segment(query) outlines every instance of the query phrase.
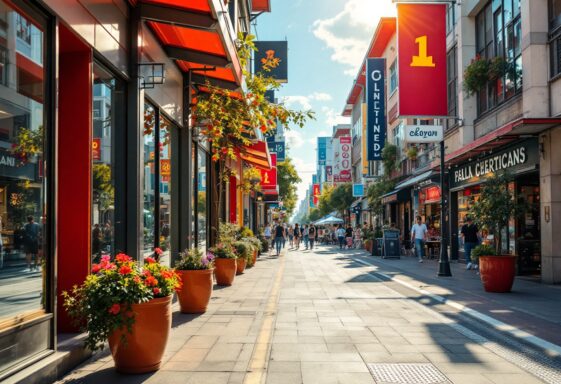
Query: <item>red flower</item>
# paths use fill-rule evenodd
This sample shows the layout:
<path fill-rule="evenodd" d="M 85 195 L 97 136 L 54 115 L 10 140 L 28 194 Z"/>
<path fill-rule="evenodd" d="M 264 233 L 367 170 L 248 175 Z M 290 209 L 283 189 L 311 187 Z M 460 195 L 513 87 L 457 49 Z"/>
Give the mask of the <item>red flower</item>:
<path fill-rule="evenodd" d="M 170 271 L 163 271 L 162 273 L 162 277 L 165 279 L 169 279 L 174 277 L 174 273 Z"/>
<path fill-rule="evenodd" d="M 157 247 L 155 248 L 154 249 L 154 253 L 159 256 L 162 255 L 163 252 L 161 248 Z"/>
<path fill-rule="evenodd" d="M 147 257 L 144 259 L 145 263 L 149 264 L 156 263 L 156 260 L 154 258 L 150 257 Z"/>
<path fill-rule="evenodd" d="M 116 255 L 115 260 L 122 263 L 127 262 L 133 260 L 129 256 L 123 253 L 120 253 Z"/>
<path fill-rule="evenodd" d="M 93 263 L 91 272 L 94 274 L 98 273 L 101 269 L 101 266 L 98 264 L 94 264 Z"/>
<path fill-rule="evenodd" d="M 143 273 L 144 276 L 151 276 L 151 272 L 148 270 L 144 270 Z"/>
<path fill-rule="evenodd" d="M 158 285 L 158 280 L 152 276 L 148 276 L 145 281 L 145 282 L 147 286 L 152 287 Z"/>
<path fill-rule="evenodd" d="M 118 303 L 114 303 L 108 310 L 108 312 L 114 315 L 117 315 L 120 311 L 120 305 Z"/>
<path fill-rule="evenodd" d="M 156 295 L 160 294 L 161 292 L 160 288 L 153 288 L 153 294 Z"/>
<path fill-rule="evenodd" d="M 128 266 L 124 265 L 119 268 L 119 273 L 123 275 L 126 275 L 131 273 L 132 271 L 132 269 Z"/>
<path fill-rule="evenodd" d="M 135 276 L 133 280 L 134 282 L 138 284 L 139 282 L 140 284 L 141 280 L 139 276 Z"/>

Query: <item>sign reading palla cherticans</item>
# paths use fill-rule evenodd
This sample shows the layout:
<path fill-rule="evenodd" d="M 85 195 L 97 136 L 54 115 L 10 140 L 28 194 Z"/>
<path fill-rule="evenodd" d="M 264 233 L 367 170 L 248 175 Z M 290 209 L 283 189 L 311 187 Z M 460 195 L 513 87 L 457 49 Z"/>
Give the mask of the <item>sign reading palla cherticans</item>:
<path fill-rule="evenodd" d="M 447 4 L 397 4 L 398 17 L 397 18 L 399 84 L 399 116 L 419 116 L 442 117 L 448 115 L 447 96 L 446 15 Z"/>
<path fill-rule="evenodd" d="M 367 80 L 366 84 L 367 118 L 367 158 L 369 161 L 382 160 L 382 152 L 386 138 L 386 133 L 387 125 L 386 121 L 385 94 L 385 72 L 386 60 L 382 58 L 369 58 L 366 64 L 366 74 Z"/>
<path fill-rule="evenodd" d="M 521 143 L 483 158 L 453 169 L 450 173 L 450 188 L 453 189 L 464 186 L 476 184 L 483 181 L 495 173 L 506 171 L 513 174 L 536 169 L 539 163 L 538 147 L 536 139 L 530 139 Z"/>
<path fill-rule="evenodd" d="M 443 134 L 443 126 L 425 125 L 411 125 L 409 126 L 405 126 L 405 141 L 409 143 L 424 143 L 439 142 L 444 139 Z"/>

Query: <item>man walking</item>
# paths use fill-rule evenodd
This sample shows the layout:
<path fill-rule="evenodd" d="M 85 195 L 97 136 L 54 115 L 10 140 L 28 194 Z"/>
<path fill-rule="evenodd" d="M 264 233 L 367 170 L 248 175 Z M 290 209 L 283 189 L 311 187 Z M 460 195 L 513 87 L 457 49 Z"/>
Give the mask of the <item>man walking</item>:
<path fill-rule="evenodd" d="M 309 230 L 308 225 L 303 225 L 302 230 L 302 236 L 304 241 L 305 249 L 306 251 L 309 247 Z"/>
<path fill-rule="evenodd" d="M 466 219 L 466 224 L 463 225 L 461 229 L 461 235 L 464 241 L 464 253 L 466 264 L 466 270 L 470 270 L 473 266 L 477 270 L 477 264 L 473 265 L 471 261 L 471 252 L 479 243 L 478 232 L 479 230 L 477 226 L 473 223 L 472 218 L 468 216 Z"/>
<path fill-rule="evenodd" d="M 414 238 L 415 243 L 415 247 L 419 263 L 423 263 L 423 258 L 425 255 L 424 249 L 424 245 L 426 238 L 428 229 L 424 223 L 422 223 L 422 219 L 420 215 L 416 217 L 417 222 L 413 226 L 411 230 L 411 236 L 413 240 Z"/>
<path fill-rule="evenodd" d="M 308 230 L 308 239 L 310 246 L 310 250 L 313 250 L 313 248 L 316 237 L 317 232 L 315 227 L 314 224 L 311 224 Z"/>
<path fill-rule="evenodd" d="M 338 240 L 340 248 L 342 250 L 345 243 L 345 234 L 346 232 L 342 224 L 340 224 L 338 229 L 337 229 L 336 233 Z"/>
<path fill-rule="evenodd" d="M 282 248 L 283 244 L 283 241 L 285 237 L 285 232 L 283 224 L 279 224 L 275 227 L 274 232 L 275 236 L 274 240 L 276 249 L 276 256 L 278 257 Z"/>

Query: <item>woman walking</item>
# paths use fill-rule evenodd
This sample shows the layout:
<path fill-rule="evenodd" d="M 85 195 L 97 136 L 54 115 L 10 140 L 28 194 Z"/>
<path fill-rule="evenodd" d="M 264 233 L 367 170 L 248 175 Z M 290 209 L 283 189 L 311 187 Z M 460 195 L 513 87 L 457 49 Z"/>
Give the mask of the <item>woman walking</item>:
<path fill-rule="evenodd" d="M 314 243 L 316 239 L 317 232 L 315 227 L 314 224 L 311 224 L 308 230 L 308 239 L 310 247 L 310 250 L 313 250 Z"/>
<path fill-rule="evenodd" d="M 294 246 L 294 228 L 291 224 L 288 230 L 288 234 L 290 247 L 292 249 Z"/>
<path fill-rule="evenodd" d="M 294 231 L 294 244 L 296 249 L 299 249 L 301 235 L 301 231 L 299 227 L 299 224 L 295 224 Z"/>
<path fill-rule="evenodd" d="M 282 246 L 283 239 L 285 238 L 285 231 L 283 225 L 280 224 L 275 227 L 275 240 L 276 254 L 277 258 L 280 254 L 280 253 Z"/>

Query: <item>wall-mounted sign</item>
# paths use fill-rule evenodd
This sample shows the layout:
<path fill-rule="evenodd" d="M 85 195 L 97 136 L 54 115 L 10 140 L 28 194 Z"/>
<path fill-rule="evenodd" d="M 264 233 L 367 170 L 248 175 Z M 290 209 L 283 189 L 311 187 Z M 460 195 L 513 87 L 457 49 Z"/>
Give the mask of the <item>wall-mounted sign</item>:
<path fill-rule="evenodd" d="M 270 142 L 266 143 L 268 144 L 269 151 L 275 153 L 277 157 L 277 161 L 280 162 L 285 161 L 285 142 L 283 141 L 272 141 L 274 142 Z"/>
<path fill-rule="evenodd" d="M 426 143 L 439 142 L 444 139 L 442 126 L 426 125 L 409 125 L 405 127 L 405 141 L 409 143 Z"/>
<path fill-rule="evenodd" d="M 257 50 L 254 54 L 254 73 L 258 73 L 262 71 L 263 61 L 267 59 L 268 56 L 272 56 L 276 58 L 280 59 L 278 66 L 266 73 L 267 76 L 272 77 L 278 81 L 284 83 L 288 81 L 288 45 L 287 41 L 255 41 L 255 46 Z"/>
<path fill-rule="evenodd" d="M 366 65 L 366 90 L 367 112 L 367 159 L 370 161 L 382 159 L 382 152 L 386 139 L 387 122 L 386 117 L 385 76 L 386 59 L 380 58 L 368 58 Z"/>
<path fill-rule="evenodd" d="M 440 187 L 436 186 L 431 186 L 433 187 L 426 188 L 420 191 L 419 196 L 419 203 L 422 204 L 428 204 L 440 202 L 441 198 Z"/>
<path fill-rule="evenodd" d="M 276 169 L 277 159 L 276 154 L 271 154 L 271 162 L 272 168 L 269 170 L 261 170 L 261 186 L 266 189 L 276 188 L 277 182 L 277 167 Z"/>
<path fill-rule="evenodd" d="M 99 138 L 93 138 L 92 143 L 92 156 L 93 160 L 97 160 L 95 161 L 101 160 L 101 139 Z"/>
<path fill-rule="evenodd" d="M 363 197 L 364 195 L 364 185 L 362 184 L 353 184 L 353 186 L 352 193 L 353 197 Z"/>
<path fill-rule="evenodd" d="M 403 4 L 397 4 L 397 18 L 399 81 L 403 85 L 399 90 L 399 116 L 428 116 L 433 117 L 444 116 L 448 115 L 447 96 L 447 67 L 446 36 L 446 10 L 447 4 Z"/>
<path fill-rule="evenodd" d="M 351 158 L 352 140 L 350 136 L 343 136 L 334 140 L 334 155 L 333 162 L 334 160 L 333 178 L 335 183 L 343 183 L 352 181 L 351 168 Z"/>
<path fill-rule="evenodd" d="M 313 184 L 313 190 L 312 188 L 313 194 L 312 193 L 313 199 L 313 206 L 316 207 L 318 206 L 319 202 L 319 198 L 321 194 L 320 184 Z"/>
<path fill-rule="evenodd" d="M 536 139 L 529 139 L 495 153 L 490 156 L 485 157 L 453 169 L 450 172 L 450 189 L 454 189 L 468 185 L 476 184 L 484 181 L 489 177 L 497 172 L 506 171 L 515 174 L 521 172 L 533 170 L 537 168 L 539 164 L 538 144 Z"/>

